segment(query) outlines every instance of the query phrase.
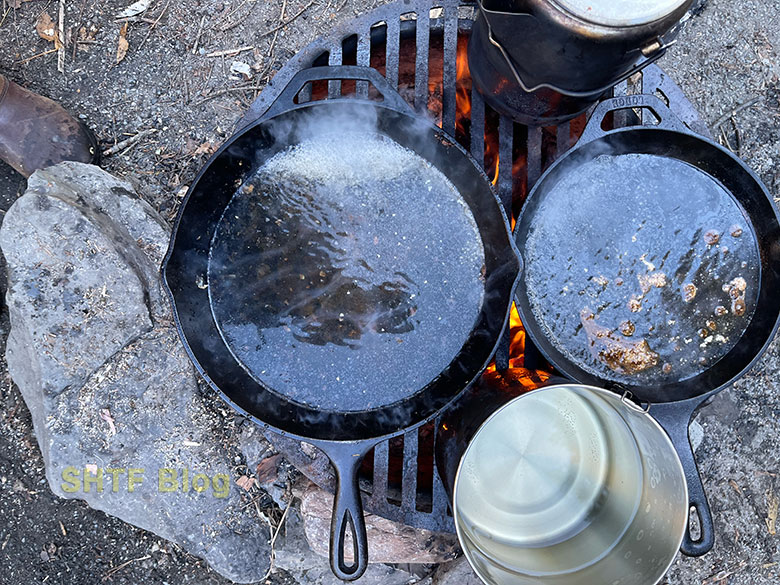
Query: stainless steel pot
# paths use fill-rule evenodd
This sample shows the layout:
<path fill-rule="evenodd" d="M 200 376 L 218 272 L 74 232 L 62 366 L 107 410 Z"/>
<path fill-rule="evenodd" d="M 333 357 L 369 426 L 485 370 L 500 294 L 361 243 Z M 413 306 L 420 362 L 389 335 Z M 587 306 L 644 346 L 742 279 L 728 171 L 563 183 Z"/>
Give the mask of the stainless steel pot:
<path fill-rule="evenodd" d="M 494 413 L 475 434 L 461 460 L 454 486 L 453 509 L 458 536 L 466 557 L 479 577 L 489 585 L 570 585 L 586 583 L 613 585 L 653 585 L 659 582 L 677 554 L 687 523 L 688 496 L 682 465 L 667 435 L 647 413 L 628 400 L 602 389 L 574 384 L 562 384 L 537 390 L 517 398 Z"/>

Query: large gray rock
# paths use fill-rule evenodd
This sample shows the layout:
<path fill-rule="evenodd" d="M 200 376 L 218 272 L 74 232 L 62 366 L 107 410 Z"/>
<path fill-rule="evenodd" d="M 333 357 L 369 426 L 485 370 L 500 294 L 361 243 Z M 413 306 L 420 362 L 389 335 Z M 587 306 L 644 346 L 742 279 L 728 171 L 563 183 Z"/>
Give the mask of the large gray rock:
<path fill-rule="evenodd" d="M 52 492 L 64 498 L 82 498 L 91 506 L 176 542 L 190 553 L 202 557 L 218 572 L 237 583 L 262 580 L 270 566 L 269 528 L 256 517 L 255 507 L 242 505 L 242 491 L 231 476 L 237 444 L 224 433 L 225 422 L 213 404 L 214 396 L 202 396 L 193 370 L 172 326 L 171 314 L 160 288 L 159 265 L 168 243 L 168 229 L 152 208 L 134 194 L 132 186 L 91 165 L 65 163 L 35 173 L 29 180 L 27 192 L 7 211 L 0 233 L 0 245 L 8 263 L 8 293 L 11 327 L 7 348 L 8 369 L 29 406 Z M 175 482 L 159 483 L 159 473 L 175 476 Z M 130 482 L 131 468 L 135 478 L 141 482 Z"/>

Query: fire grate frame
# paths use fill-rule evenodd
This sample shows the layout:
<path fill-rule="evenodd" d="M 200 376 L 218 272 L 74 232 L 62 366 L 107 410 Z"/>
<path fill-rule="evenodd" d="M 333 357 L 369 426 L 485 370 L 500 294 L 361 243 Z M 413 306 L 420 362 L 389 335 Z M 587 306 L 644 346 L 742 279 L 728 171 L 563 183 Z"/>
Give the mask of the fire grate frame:
<path fill-rule="evenodd" d="M 442 68 L 439 126 L 450 136 L 456 136 L 457 104 L 457 64 L 458 42 L 469 35 L 477 13 L 476 2 L 457 0 L 397 0 L 347 22 L 312 42 L 288 61 L 253 103 L 237 125 L 239 129 L 262 118 L 292 77 L 302 69 L 319 65 L 347 65 L 372 66 L 372 52 L 377 42 L 384 46 L 384 75 L 391 87 L 399 91 L 419 114 L 430 114 L 432 97 L 429 85 L 429 65 L 434 47 L 431 39 L 441 38 Z M 373 470 L 360 477 L 366 511 L 417 528 L 453 533 L 455 529 L 445 490 L 433 463 L 436 420 L 399 438 L 379 444 L 366 458 L 373 458 Z M 546 168 L 577 142 L 590 111 L 576 119 L 556 126 L 522 126 L 490 110 L 476 90 L 471 88 L 470 129 L 485 127 L 485 133 L 470 131 L 467 144 L 460 141 L 495 179 L 493 183 L 509 216 L 519 206 Z M 651 93 L 659 96 L 692 131 L 708 136 L 710 132 L 680 88 L 655 64 L 614 88 L 614 96 Z M 326 456 L 314 448 L 289 437 L 266 431 L 266 437 L 301 472 L 321 487 L 333 491 L 335 479 Z M 402 39 L 414 39 L 414 87 L 404 87 L 400 80 L 401 65 L 411 65 L 402 60 Z M 611 122 L 612 127 L 654 123 L 652 114 L 631 110 L 615 113 Z M 509 366 L 509 335 L 503 339 L 496 358 L 499 371 Z M 326 99 L 342 99 L 342 82 L 328 81 Z M 369 98 L 368 83 L 359 81 L 349 88 L 358 97 Z M 299 100 L 308 102 L 312 97 L 311 85 L 299 94 Z M 486 135 L 497 147 L 497 154 L 487 155 Z M 422 485 L 417 485 L 422 466 L 431 470 Z M 526 348 L 526 365 L 534 359 L 533 348 Z M 526 164 L 516 164 L 518 143 Z M 390 477 L 400 478 L 400 488 Z"/>

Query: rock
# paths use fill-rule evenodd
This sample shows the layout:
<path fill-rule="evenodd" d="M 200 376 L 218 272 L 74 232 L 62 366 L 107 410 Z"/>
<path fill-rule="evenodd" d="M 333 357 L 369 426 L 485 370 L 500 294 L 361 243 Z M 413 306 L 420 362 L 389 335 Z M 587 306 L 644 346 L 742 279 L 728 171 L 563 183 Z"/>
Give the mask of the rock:
<path fill-rule="evenodd" d="M 168 243 L 168 229 L 153 209 L 136 196 L 131 186 L 90 165 L 64 163 L 32 174 L 25 194 L 8 210 L 0 230 L 0 244 L 8 265 L 8 303 L 11 325 L 7 348 L 8 368 L 29 407 L 51 490 L 61 497 L 82 499 L 93 507 L 173 541 L 188 552 L 203 558 L 218 572 L 233 581 L 246 583 L 262 580 L 270 566 L 269 530 L 244 503 L 231 471 L 239 444 L 226 429 L 232 424 L 232 415 L 213 394 L 203 394 L 174 328 L 170 309 L 162 294 L 158 267 Z"/>
<path fill-rule="evenodd" d="M 482 581 L 478 577 L 469 564 L 465 557 L 462 557 L 438 567 L 433 577 L 433 585 L 483 585 Z"/>
<path fill-rule="evenodd" d="M 440 563 L 453 560 L 460 551 L 457 538 L 454 534 L 440 533 L 409 527 L 372 514 L 366 514 L 365 520 L 368 537 L 368 556 L 372 562 L 423 564 Z M 328 556 L 328 550 L 333 499 L 333 495 L 311 484 L 301 495 L 301 513 L 304 521 L 305 533 L 310 546 L 314 551 L 323 556 Z M 351 549 L 345 552 L 347 561 L 352 561 Z"/>

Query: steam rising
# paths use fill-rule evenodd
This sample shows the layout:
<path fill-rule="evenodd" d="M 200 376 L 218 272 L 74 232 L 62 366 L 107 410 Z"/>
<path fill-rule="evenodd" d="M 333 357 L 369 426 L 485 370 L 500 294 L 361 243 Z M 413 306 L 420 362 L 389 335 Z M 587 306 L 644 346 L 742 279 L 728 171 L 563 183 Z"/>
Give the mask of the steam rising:
<path fill-rule="evenodd" d="M 423 388 L 452 361 L 470 334 L 482 304 L 484 252 L 477 226 L 467 205 L 447 178 L 423 159 L 377 131 L 373 109 L 346 110 L 325 119 L 316 115 L 305 126 L 276 125 L 276 136 L 289 135 L 295 145 L 268 158 L 239 189 L 222 215 L 213 240 L 209 268 L 209 286 L 215 318 L 228 345 L 245 368 L 275 390 L 309 406 L 334 410 L 363 410 L 391 404 Z"/>

